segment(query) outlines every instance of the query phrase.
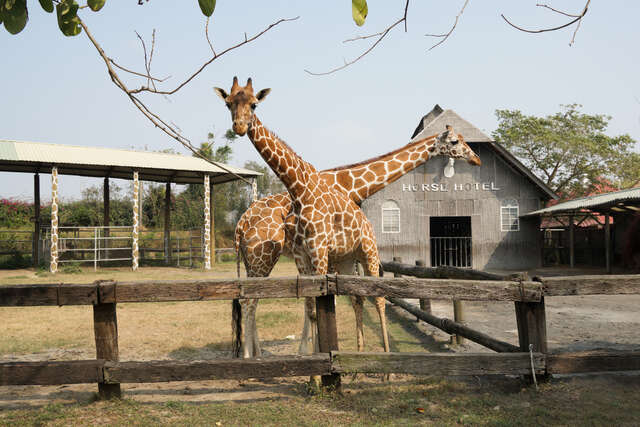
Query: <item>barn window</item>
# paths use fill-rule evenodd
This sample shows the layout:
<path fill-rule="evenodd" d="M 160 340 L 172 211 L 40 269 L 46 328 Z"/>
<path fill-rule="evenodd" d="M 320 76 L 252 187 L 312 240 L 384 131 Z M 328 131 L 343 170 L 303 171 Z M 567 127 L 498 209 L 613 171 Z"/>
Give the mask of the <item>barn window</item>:
<path fill-rule="evenodd" d="M 400 233 L 400 209 L 398 205 L 395 201 L 387 200 L 382 205 L 382 233 Z"/>
<path fill-rule="evenodd" d="M 501 231 L 519 231 L 519 207 L 517 199 L 504 199 L 501 204 Z"/>

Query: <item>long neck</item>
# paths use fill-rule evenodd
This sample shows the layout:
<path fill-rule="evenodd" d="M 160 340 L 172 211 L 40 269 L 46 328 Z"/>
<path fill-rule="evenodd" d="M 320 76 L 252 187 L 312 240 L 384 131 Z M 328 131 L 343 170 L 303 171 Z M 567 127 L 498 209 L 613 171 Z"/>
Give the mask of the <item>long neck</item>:
<path fill-rule="evenodd" d="M 320 180 L 320 177 L 316 169 L 310 164 L 301 158 L 285 143 L 279 137 L 263 126 L 259 119 L 254 115 L 248 130 L 247 135 L 257 150 L 265 161 L 282 182 L 287 189 L 292 199 L 297 200 L 305 196 L 306 192 L 310 188 L 317 186 Z"/>
<path fill-rule="evenodd" d="M 379 191 L 402 176 L 429 160 L 431 156 L 438 154 L 430 151 L 436 140 L 437 134 L 411 143 L 403 147 L 378 157 L 354 164 L 327 170 L 320 172 L 321 177 L 329 184 L 339 188 L 346 192 L 349 198 L 359 205 L 368 197 Z"/>

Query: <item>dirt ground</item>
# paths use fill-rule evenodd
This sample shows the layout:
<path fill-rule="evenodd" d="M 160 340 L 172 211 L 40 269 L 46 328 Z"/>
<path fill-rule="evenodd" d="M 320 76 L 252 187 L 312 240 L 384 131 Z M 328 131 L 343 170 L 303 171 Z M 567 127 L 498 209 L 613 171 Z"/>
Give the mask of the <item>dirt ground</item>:
<path fill-rule="evenodd" d="M 594 349 L 640 350 L 640 295 L 619 296 L 555 297 L 546 299 L 547 331 L 550 351 L 558 352 Z M 184 401 L 188 402 L 253 401 L 282 398 L 300 392 L 307 378 L 279 378 L 273 380 L 181 382 L 150 384 L 126 384 L 122 386 L 126 397 L 141 402 Z M 174 350 L 158 357 L 158 352 L 145 352 L 144 348 L 161 346 L 165 336 L 158 336 L 154 342 L 153 325 L 149 326 L 148 341 L 138 343 L 135 335 L 130 335 L 127 328 L 141 321 L 135 310 L 145 304 L 131 305 L 119 312 L 121 360 L 147 360 L 163 358 L 198 359 L 229 357 L 228 343 L 218 346 L 210 344 L 212 336 L 192 336 L 190 340 L 206 344 L 180 346 L 179 321 L 193 322 L 197 331 L 200 320 L 183 319 L 185 312 L 178 310 L 171 315 L 171 307 L 180 307 L 180 303 L 166 303 L 164 325 L 178 325 L 175 334 Z M 392 335 L 392 351 L 422 351 L 489 352 L 490 350 L 467 340 L 463 345 L 451 346 L 449 335 L 414 318 L 403 310 L 388 304 L 387 309 Z M 0 410 L 42 406 L 53 403 L 91 402 L 95 397 L 96 384 L 83 385 L 0 387 Z M 513 303 L 464 302 L 466 322 L 470 327 L 507 342 L 517 344 L 517 329 Z M 184 277 L 185 269 L 155 269 L 143 270 L 139 276 L 123 268 L 55 278 L 38 276 L 31 270 L 0 272 L 0 283 L 90 282 L 106 275 L 117 280 L 157 277 L 160 273 L 166 279 Z M 95 357 L 90 330 L 80 343 L 54 343 L 45 350 L 0 351 L 0 361 L 90 359 Z M 301 326 L 301 303 L 300 316 L 292 318 L 273 318 L 278 336 L 271 332 L 261 335 L 265 355 L 296 354 L 298 341 L 291 338 Z M 354 327 L 340 316 L 350 319 L 348 304 L 344 301 L 339 307 L 338 313 L 341 349 L 352 350 L 354 345 L 352 334 L 344 332 Z M 368 351 L 379 351 L 375 326 L 375 312 L 370 307 L 364 318 L 368 323 L 368 340 L 374 342 Z M 453 318 L 451 301 L 432 301 L 433 314 L 443 317 Z M 596 274 L 595 270 L 577 271 L 555 270 L 530 272 L 537 275 Z M 216 267 L 216 276 L 223 277 L 235 276 L 235 265 L 228 264 Z M 43 307 L 40 321 L 60 325 L 64 328 L 74 327 L 52 317 Z M 296 273 L 292 263 L 278 265 L 277 275 L 291 275 Z M 277 305 L 264 304 L 258 313 L 277 313 Z M 379 383 L 380 378 L 364 376 L 359 381 Z M 79 322 L 90 322 L 90 312 L 88 308 Z M 201 277 L 205 273 L 194 271 L 188 276 Z M 0 317 L 6 319 L 11 313 L 5 310 Z M 17 341 L 21 339 L 19 331 L 13 330 Z"/>

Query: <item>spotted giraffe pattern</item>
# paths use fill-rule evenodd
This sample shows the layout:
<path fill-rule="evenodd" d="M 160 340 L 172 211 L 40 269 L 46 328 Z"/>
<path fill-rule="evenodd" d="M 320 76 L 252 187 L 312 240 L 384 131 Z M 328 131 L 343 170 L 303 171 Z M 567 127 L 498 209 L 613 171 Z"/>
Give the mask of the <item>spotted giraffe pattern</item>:
<path fill-rule="evenodd" d="M 210 175 L 204 175 L 204 250 L 205 270 L 211 270 L 211 238 L 210 215 L 211 215 L 210 208 Z"/>
<path fill-rule="evenodd" d="M 139 266 L 139 247 L 138 243 L 139 235 L 139 193 L 140 189 L 139 180 L 139 175 L 138 171 L 133 171 L 133 219 L 132 242 L 132 268 L 135 272 Z"/>
<path fill-rule="evenodd" d="M 291 249 L 299 274 L 326 274 L 329 270 L 338 271 L 349 265 L 353 266 L 356 260 L 361 262 L 367 275 L 377 277 L 380 263 L 373 228 L 360 208 L 342 191 L 337 191 L 326 183 L 315 168 L 301 158 L 285 143 L 263 125 L 254 113 L 257 104 L 265 98 L 270 90 L 265 88 L 254 95 L 250 78 L 245 87 L 239 86 L 235 77 L 230 93 L 216 87 L 216 92 L 224 100 L 232 115 L 233 129 L 240 136 L 247 134 L 256 149 L 285 186 L 292 201 L 292 209 L 286 219 L 285 231 L 292 243 Z M 302 352 L 309 352 L 307 336 L 317 329 L 313 299 L 307 299 L 305 303 L 305 323 L 301 348 Z M 389 351 L 383 303 L 378 306 L 381 316 L 385 350 Z"/>
<path fill-rule="evenodd" d="M 344 191 L 349 198 L 359 205 L 367 198 L 435 156 L 442 155 L 465 161 L 477 167 L 481 164 L 480 159 L 466 143 L 462 135 L 456 133 L 448 126 L 443 133 L 430 136 L 410 143 L 400 148 L 380 156 L 358 163 L 327 170 L 320 172 L 321 177 L 337 191 Z M 285 227 L 285 219 L 291 210 L 291 197 L 285 192 L 266 197 L 254 202 L 241 217 L 235 229 L 235 246 L 242 256 L 248 277 L 268 277 L 281 255 L 290 253 L 291 242 L 286 238 Z M 244 303 L 252 312 L 256 312 L 257 298 Z M 255 341 L 255 337 L 244 338 Z"/>
<path fill-rule="evenodd" d="M 59 242 L 58 227 L 58 171 L 57 167 L 52 167 L 51 176 L 52 199 L 51 212 L 51 238 L 50 261 L 50 273 L 56 273 L 58 269 L 59 252 L 58 251 Z"/>

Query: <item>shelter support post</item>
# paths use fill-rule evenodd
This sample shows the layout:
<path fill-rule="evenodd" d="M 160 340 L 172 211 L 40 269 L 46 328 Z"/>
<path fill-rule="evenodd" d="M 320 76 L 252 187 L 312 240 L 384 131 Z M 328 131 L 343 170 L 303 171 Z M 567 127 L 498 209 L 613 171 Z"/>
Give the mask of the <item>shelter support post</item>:
<path fill-rule="evenodd" d="M 133 219 L 132 242 L 132 267 L 135 272 L 138 269 L 139 261 L 138 257 L 139 255 L 138 238 L 139 228 L 139 176 L 138 171 L 133 171 Z"/>
<path fill-rule="evenodd" d="M 171 196 L 171 186 L 170 182 L 167 182 L 165 188 L 164 215 L 164 250 L 165 264 L 169 265 L 171 261 L 171 238 L 170 234 L 171 220 L 170 212 Z"/>
<path fill-rule="evenodd" d="M 211 265 L 215 264 L 216 260 L 215 249 L 216 249 L 215 240 L 215 230 L 214 207 L 214 185 L 212 182 L 210 185 L 210 199 L 209 203 L 210 221 L 210 242 L 211 248 L 210 253 L 211 253 L 210 257 L 210 261 Z"/>
<path fill-rule="evenodd" d="M 106 237 L 104 238 L 101 246 L 106 249 L 108 248 L 109 242 L 110 230 L 109 232 L 110 220 L 110 186 L 109 177 L 105 177 L 103 185 L 103 224 L 104 228 L 103 232 L 102 237 Z M 105 249 L 104 258 L 109 260 L 109 255 L 108 250 Z"/>
<path fill-rule="evenodd" d="M 610 216 L 607 212 L 605 215 L 605 225 L 604 230 L 605 236 L 605 257 L 606 273 L 611 275 L 612 270 L 611 255 L 612 251 L 611 250 L 611 231 Z"/>
<path fill-rule="evenodd" d="M 33 266 L 37 268 L 39 264 L 39 252 L 40 230 L 40 186 L 39 173 L 34 174 L 34 229 L 32 247 L 32 256 Z"/>
<path fill-rule="evenodd" d="M 569 218 L 569 249 L 570 267 L 573 268 L 575 267 L 575 223 L 573 214 Z"/>
<path fill-rule="evenodd" d="M 316 305 L 319 351 L 322 353 L 328 353 L 339 350 L 338 345 L 338 336 L 336 320 L 335 305 L 335 295 L 325 295 L 316 298 Z M 322 386 L 334 390 L 339 390 L 341 386 L 341 381 L 340 374 L 336 373 L 325 375 L 322 376 Z"/>
<path fill-rule="evenodd" d="M 51 210 L 51 237 L 50 260 L 50 273 L 56 273 L 58 269 L 58 246 L 59 242 L 58 229 L 58 170 L 56 166 L 52 167 L 51 176 L 52 201 Z"/>
<path fill-rule="evenodd" d="M 206 271 L 211 269 L 211 228 L 210 195 L 211 197 L 210 190 L 211 190 L 210 183 L 210 175 L 204 175 L 204 263 L 204 267 Z"/>

